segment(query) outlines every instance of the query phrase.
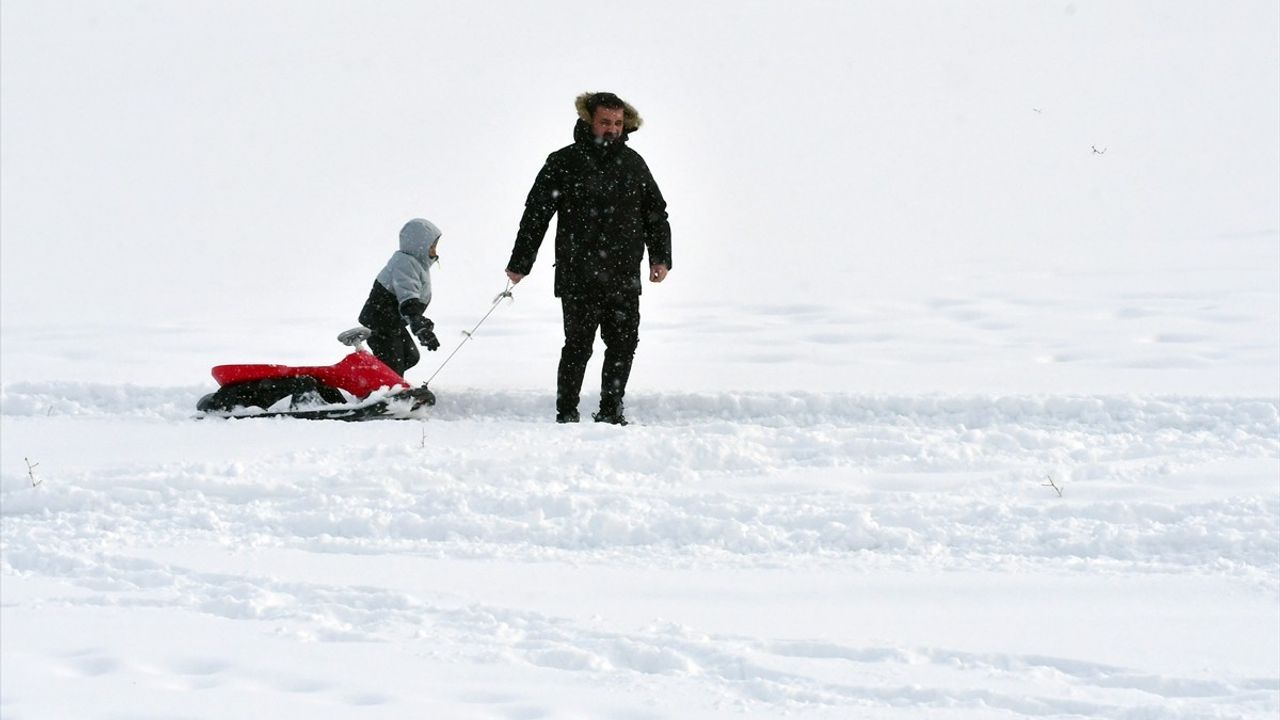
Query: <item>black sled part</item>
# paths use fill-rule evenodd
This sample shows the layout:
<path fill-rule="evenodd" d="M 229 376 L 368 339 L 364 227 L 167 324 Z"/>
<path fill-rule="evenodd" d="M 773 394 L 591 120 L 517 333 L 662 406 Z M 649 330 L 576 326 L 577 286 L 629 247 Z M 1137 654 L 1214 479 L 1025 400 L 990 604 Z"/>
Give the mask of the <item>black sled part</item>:
<path fill-rule="evenodd" d="M 403 390 L 371 402 L 362 401 L 349 403 L 341 392 L 309 376 L 291 378 L 275 378 L 228 385 L 200 399 L 197 404 L 197 410 L 208 415 L 231 418 L 295 417 L 300 419 L 358 421 L 373 419 L 408 419 L 408 414 L 423 407 L 435 405 L 435 395 L 425 386 Z M 267 410 L 287 397 L 291 398 L 288 409 L 273 411 Z M 255 407 L 260 412 L 251 412 Z"/>
<path fill-rule="evenodd" d="M 230 412 L 237 408 L 257 407 L 265 410 L 287 397 L 291 397 L 290 408 L 308 405 L 346 403 L 345 397 L 337 389 L 323 384 L 310 375 L 298 377 L 274 378 L 236 383 L 224 386 L 214 393 L 202 397 L 197 404 L 197 410 L 204 412 Z"/>

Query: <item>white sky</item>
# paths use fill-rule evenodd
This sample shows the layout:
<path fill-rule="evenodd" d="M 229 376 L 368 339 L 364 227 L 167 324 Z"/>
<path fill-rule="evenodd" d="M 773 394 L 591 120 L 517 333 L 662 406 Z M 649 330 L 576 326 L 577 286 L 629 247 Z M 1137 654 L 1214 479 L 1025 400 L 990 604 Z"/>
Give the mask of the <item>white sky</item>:
<path fill-rule="evenodd" d="M 172 322 L 198 317 L 257 323 L 306 314 L 349 325 L 405 219 L 425 215 L 444 228 L 444 266 L 456 306 L 481 310 L 497 289 L 528 188 L 547 153 L 570 142 L 573 96 L 587 89 L 616 91 L 647 118 L 632 144 L 647 158 L 670 203 L 676 263 L 663 302 L 813 301 L 830 304 L 951 284 L 1029 281 L 1027 269 L 1143 273 L 1195 269 L 1229 252 L 1233 239 L 1262 237 L 1273 246 L 1280 224 L 1280 13 L 1275 2 L 917 2 L 487 3 L 377 2 L 60 2 L 5 0 L 0 24 L 3 323 L 26 326 L 66 320 Z M 528 285 L 550 301 L 550 263 L 545 253 Z"/>

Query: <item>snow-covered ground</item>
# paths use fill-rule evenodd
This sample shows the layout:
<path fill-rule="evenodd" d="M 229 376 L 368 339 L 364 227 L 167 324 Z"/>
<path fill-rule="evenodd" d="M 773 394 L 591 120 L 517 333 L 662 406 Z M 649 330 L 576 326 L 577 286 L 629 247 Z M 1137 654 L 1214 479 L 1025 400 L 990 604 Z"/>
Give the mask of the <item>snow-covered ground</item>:
<path fill-rule="evenodd" d="M 714 344 L 688 359 L 692 372 L 787 372 L 811 387 L 789 390 L 634 390 L 629 428 L 551 424 L 551 390 L 471 388 L 437 380 L 440 402 L 425 421 L 356 423 L 193 419 L 193 401 L 213 386 L 41 380 L 6 381 L 3 392 L 3 713 L 6 718 L 419 717 L 493 718 L 930 717 L 1274 717 L 1280 706 L 1280 404 L 1275 397 L 1156 394 L 872 394 L 821 390 L 829 365 L 815 340 L 810 361 L 720 363 Z M 512 334 L 479 335 L 458 354 L 459 372 L 495 345 L 554 343 L 550 332 L 513 330 L 500 308 L 492 323 Z M 652 345 L 683 342 L 687 328 L 657 322 L 646 334 Z M 704 333 L 731 336 L 734 324 L 707 322 Z M 96 347 L 128 351 L 86 330 Z M 965 362 L 916 367 L 920 376 Z M 197 360 L 173 351 L 161 356 L 179 364 Z"/>
<path fill-rule="evenodd" d="M 876 396 L 827 393 L 652 393 L 635 399 L 632 427 L 556 426 L 546 420 L 550 394 L 469 390 L 446 395 L 427 422 L 339 423 L 192 420 L 191 402 L 203 389 L 35 382 L 7 385 L 4 396 L 4 712 L 6 717 L 353 717 L 548 717 L 1022 717 L 1270 717 L 1280 708 L 1278 421 L 1275 399 L 1091 396 Z M 17 455 L 36 461 L 34 488 Z"/>
<path fill-rule="evenodd" d="M 491 13 L 446 3 L 382 3 L 357 13 L 346 3 L 3 3 L 0 293 L 0 719 L 395 718 L 1275 718 L 1280 712 L 1280 12 L 1274 3 L 655 3 L 647 7 L 534 2 Z M 526 189 L 545 153 L 567 142 L 573 94 L 606 86 L 635 101 L 649 124 L 634 138 L 671 202 L 676 266 L 665 284 L 647 287 L 626 428 L 551 423 L 559 318 L 547 256 L 431 383 L 440 401 L 422 420 L 357 423 L 195 418 L 211 365 L 232 362 L 330 363 L 403 219 L 426 214 L 446 230 L 431 314 L 446 346 L 407 375 L 425 381 L 491 305 Z M 552 40 L 619 28 L 620 62 L 600 66 L 580 44 Z M 594 402 L 598 356 L 589 371 L 584 411 Z"/>

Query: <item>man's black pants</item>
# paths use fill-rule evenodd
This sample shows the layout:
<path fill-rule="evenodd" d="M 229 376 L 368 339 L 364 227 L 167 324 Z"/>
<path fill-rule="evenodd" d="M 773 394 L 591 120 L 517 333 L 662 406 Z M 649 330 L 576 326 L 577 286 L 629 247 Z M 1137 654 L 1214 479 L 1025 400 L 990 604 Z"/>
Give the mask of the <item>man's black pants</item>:
<path fill-rule="evenodd" d="M 603 414 L 621 413 L 623 399 L 638 341 L 638 331 L 640 320 L 638 294 L 626 294 L 561 298 L 565 339 L 558 370 L 556 410 L 559 415 L 576 415 L 586 366 L 592 354 L 597 328 L 605 344 L 604 364 L 602 371 L 600 409 Z"/>

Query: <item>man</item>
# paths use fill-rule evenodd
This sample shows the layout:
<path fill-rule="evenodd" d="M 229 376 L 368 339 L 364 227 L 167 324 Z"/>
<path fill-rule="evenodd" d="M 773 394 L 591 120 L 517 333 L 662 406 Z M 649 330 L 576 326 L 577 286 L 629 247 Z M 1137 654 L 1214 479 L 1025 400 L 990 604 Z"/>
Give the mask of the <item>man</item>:
<path fill-rule="evenodd" d="M 647 249 L 650 282 L 663 282 L 672 265 L 670 230 L 665 202 L 643 158 L 626 144 L 630 135 L 643 124 L 635 109 L 612 93 L 584 93 L 575 100 L 579 118 L 574 129 L 574 143 L 549 155 L 529 194 L 506 274 L 516 284 L 530 272 L 552 216 L 559 212 L 556 232 L 554 293 L 561 299 L 565 339 L 558 368 L 556 411 L 557 423 L 579 422 L 579 394 L 598 328 L 605 345 L 599 411 L 592 416 L 598 422 L 625 425 L 623 400 L 638 340 L 641 266 Z"/>

